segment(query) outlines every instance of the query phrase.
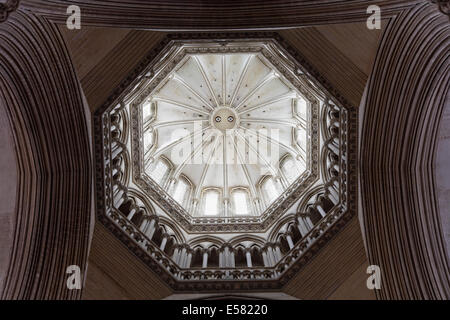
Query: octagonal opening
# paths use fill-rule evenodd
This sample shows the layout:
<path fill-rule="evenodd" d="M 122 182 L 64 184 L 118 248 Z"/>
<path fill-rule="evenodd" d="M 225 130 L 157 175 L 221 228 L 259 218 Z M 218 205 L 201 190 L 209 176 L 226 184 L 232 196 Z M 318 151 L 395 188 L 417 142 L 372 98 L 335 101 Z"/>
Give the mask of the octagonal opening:
<path fill-rule="evenodd" d="M 287 269 L 303 260 L 299 260 L 312 246 L 325 243 L 316 240 L 337 231 L 333 226 L 346 215 L 348 206 L 347 171 L 349 155 L 349 123 L 358 119 L 341 105 L 291 56 L 274 39 L 221 42 L 184 40 L 166 40 L 162 51 L 111 101 L 96 121 L 96 131 L 102 138 L 97 141 L 96 156 L 103 164 L 104 180 L 97 180 L 98 195 L 103 204 L 98 206 L 99 218 L 111 228 L 117 228 L 128 235 L 126 243 L 133 250 L 146 252 L 147 262 L 162 273 L 169 273 L 177 290 L 186 290 L 193 282 L 215 280 L 223 289 L 230 280 L 243 283 L 257 279 L 266 281 L 276 288 L 288 276 Z"/>
<path fill-rule="evenodd" d="M 208 217 L 259 216 L 308 169 L 309 165 L 311 102 L 260 53 L 245 52 L 187 54 L 165 76 L 144 99 L 140 105 L 144 154 L 143 165 L 145 173 L 183 207 L 187 213 L 194 217 Z"/>

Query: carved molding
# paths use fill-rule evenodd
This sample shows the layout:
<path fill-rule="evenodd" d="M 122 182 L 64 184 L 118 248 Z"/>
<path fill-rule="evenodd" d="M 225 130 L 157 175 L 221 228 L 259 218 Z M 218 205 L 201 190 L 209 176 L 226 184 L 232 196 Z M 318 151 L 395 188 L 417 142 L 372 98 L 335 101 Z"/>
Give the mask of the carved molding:
<path fill-rule="evenodd" d="M 362 21 L 366 21 L 368 17 L 366 10 L 369 5 L 380 5 L 384 18 L 390 18 L 402 11 L 426 0 L 343 0 L 339 1 L 319 0 L 310 1 L 272 0 L 246 1 L 233 4 L 225 2 L 214 2 L 207 6 L 200 2 L 179 0 L 170 2 L 170 5 L 162 5 L 160 0 L 143 1 L 139 0 L 129 0 L 117 2 L 105 2 L 89 0 L 72 0 L 68 1 L 56 0 L 22 0 L 24 9 L 37 14 L 42 15 L 55 22 L 64 23 L 67 18 L 65 13 L 68 5 L 73 4 L 79 5 L 82 12 L 84 25 L 106 26 L 167 31 L 197 31 L 252 30 L 271 30 L 312 25 L 318 25 Z"/>
<path fill-rule="evenodd" d="M 450 299 L 450 269 L 440 220 L 434 171 L 436 140 L 442 112 L 450 88 L 449 49 L 450 26 L 446 17 L 440 14 L 432 4 L 424 3 L 423 5 L 402 13 L 387 27 L 367 88 L 362 135 L 360 161 L 361 165 L 362 223 L 370 264 L 379 265 L 384 275 L 384 280 L 381 290 L 375 290 L 379 299 Z M 449 208 L 440 208 L 447 212 Z"/>
<path fill-rule="evenodd" d="M 92 170 L 89 138 L 86 117 L 86 107 L 83 102 L 82 93 L 66 48 L 56 26 L 39 17 L 24 14 L 18 11 L 0 26 L 0 101 L 5 105 L 8 118 L 11 124 L 16 153 L 18 176 L 14 231 L 15 235 L 7 276 L 1 294 L 2 299 L 81 299 L 81 290 L 69 290 L 66 285 L 66 268 L 70 265 L 79 265 L 83 276 L 87 267 L 88 246 L 90 241 Z"/>

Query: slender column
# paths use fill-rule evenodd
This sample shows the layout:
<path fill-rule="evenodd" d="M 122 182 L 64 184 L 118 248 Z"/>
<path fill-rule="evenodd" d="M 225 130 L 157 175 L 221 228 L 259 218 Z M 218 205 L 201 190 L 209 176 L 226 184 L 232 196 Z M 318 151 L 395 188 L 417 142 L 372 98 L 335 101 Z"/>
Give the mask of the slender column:
<path fill-rule="evenodd" d="M 170 178 L 169 181 L 168 185 L 166 190 L 168 191 L 166 192 L 173 196 L 173 194 L 172 194 L 174 190 L 176 183 L 177 183 L 177 179 L 174 178 Z"/>
<path fill-rule="evenodd" d="M 281 251 L 279 245 L 276 245 L 275 250 L 276 261 L 277 263 L 280 259 L 281 261 L 282 256 Z"/>
<path fill-rule="evenodd" d="M 187 258 L 187 251 L 185 247 L 181 250 L 181 252 L 178 263 L 181 266 L 183 266 Z"/>
<path fill-rule="evenodd" d="M 120 196 L 122 197 L 118 198 L 115 204 L 115 208 L 117 208 L 118 209 L 124 202 L 126 200 L 124 196 Z"/>
<path fill-rule="evenodd" d="M 282 170 L 279 170 L 279 175 L 277 179 L 279 183 L 280 183 L 283 188 L 283 189 L 287 189 L 289 187 L 289 183 Z"/>
<path fill-rule="evenodd" d="M 111 132 L 115 131 L 116 130 L 120 130 L 120 129 L 116 124 L 112 122 L 111 125 Z M 112 116 L 111 114 L 111 117 L 117 117 L 117 115 L 115 112 Z"/>
<path fill-rule="evenodd" d="M 112 152 L 111 159 L 115 159 L 122 151 L 123 149 L 121 145 L 118 145 Z"/>
<path fill-rule="evenodd" d="M 299 215 L 297 219 L 298 221 L 298 228 L 302 236 L 305 236 L 309 231 L 309 230 L 305 223 L 303 218 L 300 216 Z"/>
<path fill-rule="evenodd" d="M 336 205 L 339 201 L 339 199 L 337 195 L 337 192 L 336 194 L 334 188 L 330 187 L 328 189 L 329 193 L 328 196 L 331 201 Z"/>
<path fill-rule="evenodd" d="M 114 196 L 114 206 L 117 208 L 123 203 L 124 199 L 123 194 L 124 196 L 124 190 L 120 189 L 117 190 L 119 190 Z"/>
<path fill-rule="evenodd" d="M 153 217 L 150 221 L 148 219 L 147 222 L 144 226 L 143 224 L 142 231 L 145 233 L 150 230 L 154 228 L 155 220 Z"/>
<path fill-rule="evenodd" d="M 145 233 L 145 232 L 148 227 L 150 223 L 150 220 L 147 218 L 146 217 L 140 227 L 140 230 Z"/>
<path fill-rule="evenodd" d="M 339 181 L 338 183 L 337 179 L 333 179 L 333 185 L 338 191 L 339 189 Z"/>
<path fill-rule="evenodd" d="M 340 168 L 338 164 L 336 163 L 334 163 L 333 166 L 334 169 L 339 172 L 340 170 Z"/>
<path fill-rule="evenodd" d="M 173 257 L 172 257 L 174 262 L 177 263 L 178 258 L 179 254 L 179 248 L 175 248 L 174 250 Z"/>
<path fill-rule="evenodd" d="M 131 211 L 130 209 L 129 215 L 128 213 L 127 219 L 131 221 L 131 220 L 136 212 L 136 210 L 134 207 Z"/>
<path fill-rule="evenodd" d="M 327 145 L 331 152 L 332 152 L 337 155 L 339 155 L 339 149 L 333 144 L 332 143 L 328 143 Z"/>
<path fill-rule="evenodd" d="M 333 185 L 329 185 L 328 190 L 331 194 L 333 194 L 334 197 L 339 198 L 339 196 L 338 192 Z"/>
<path fill-rule="evenodd" d="M 275 259 L 274 259 L 272 247 L 268 246 L 266 249 L 266 253 L 267 259 L 269 266 L 273 266 L 275 263 Z"/>
<path fill-rule="evenodd" d="M 224 216 L 227 217 L 229 216 L 229 200 L 230 199 L 226 198 L 223 200 L 224 208 Z"/>
<path fill-rule="evenodd" d="M 264 207 L 263 209 L 262 204 L 259 198 L 256 198 L 252 201 L 254 202 L 254 206 L 256 210 L 255 214 L 256 216 L 256 212 L 262 212 L 264 211 Z"/>
<path fill-rule="evenodd" d="M 189 251 L 187 258 L 187 260 L 184 266 L 185 268 L 189 268 L 191 264 L 192 257 L 192 253 L 190 252 Z"/>
<path fill-rule="evenodd" d="M 235 260 L 234 251 L 231 251 L 230 254 L 230 263 L 231 261 L 230 266 L 230 267 L 235 268 Z"/>
<path fill-rule="evenodd" d="M 227 145 L 227 136 L 224 132 L 223 136 L 222 145 L 223 167 L 223 196 L 224 212 L 224 216 L 227 217 L 229 216 L 229 199 L 228 180 L 229 176 L 228 172 Z"/>
<path fill-rule="evenodd" d="M 160 250 L 164 251 L 167 241 L 167 236 L 163 236 L 163 238 L 160 246 Z"/>
<path fill-rule="evenodd" d="M 294 246 L 294 244 L 291 236 L 289 235 L 288 234 L 286 238 L 288 243 L 288 244 L 291 250 Z"/>
<path fill-rule="evenodd" d="M 207 268 L 208 260 L 208 253 L 206 250 L 203 254 L 203 259 L 202 268 Z"/>
<path fill-rule="evenodd" d="M 311 230 L 314 226 L 314 225 L 311 220 L 309 216 L 306 216 L 302 218 L 308 229 L 309 230 Z"/>
<path fill-rule="evenodd" d="M 229 248 L 227 247 L 225 247 L 224 250 L 224 261 L 225 259 L 224 266 L 227 267 L 231 267 L 230 254 Z"/>
<path fill-rule="evenodd" d="M 265 267 L 269 267 L 270 265 L 268 260 L 267 253 L 264 251 L 262 251 L 262 255 L 264 264 Z"/>
<path fill-rule="evenodd" d="M 246 257 L 247 265 L 248 267 L 252 267 L 252 263 L 250 251 L 246 251 Z"/>
<path fill-rule="evenodd" d="M 225 266 L 224 261 L 224 253 L 223 251 L 219 251 L 219 267 L 221 268 Z"/>
<path fill-rule="evenodd" d="M 325 216 L 326 214 L 326 213 L 323 209 L 321 205 L 317 205 L 317 209 L 323 218 Z"/>
<path fill-rule="evenodd" d="M 199 201 L 198 199 L 194 199 L 192 200 L 191 209 L 191 214 L 194 216 L 198 215 L 197 214 L 197 209 Z"/>
<path fill-rule="evenodd" d="M 147 237 L 151 240 L 154 234 L 156 228 L 155 227 L 155 219 L 152 219 L 151 223 L 150 221 L 150 226 L 147 228 L 146 233 Z"/>

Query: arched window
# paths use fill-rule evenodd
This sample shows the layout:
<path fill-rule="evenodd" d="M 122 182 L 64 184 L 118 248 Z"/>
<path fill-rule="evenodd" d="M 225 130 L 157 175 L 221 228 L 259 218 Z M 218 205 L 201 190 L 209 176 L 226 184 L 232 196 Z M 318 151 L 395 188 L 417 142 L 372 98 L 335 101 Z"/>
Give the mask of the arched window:
<path fill-rule="evenodd" d="M 298 97 L 296 100 L 296 115 L 305 120 L 307 120 L 307 112 L 308 104 L 306 100 L 302 97 Z"/>
<path fill-rule="evenodd" d="M 191 267 L 202 267 L 203 257 L 203 248 L 199 247 L 201 248 L 196 248 L 193 255 L 191 265 Z"/>
<path fill-rule="evenodd" d="M 156 183 L 161 184 L 165 181 L 168 176 L 170 172 L 170 166 L 168 162 L 164 159 L 158 159 L 156 163 L 154 165 L 151 171 L 150 175 L 151 177 Z"/>
<path fill-rule="evenodd" d="M 263 267 L 264 265 L 261 249 L 255 246 L 251 250 L 251 256 L 252 266 L 255 267 Z"/>
<path fill-rule="evenodd" d="M 156 102 L 152 102 L 148 100 L 142 104 L 143 133 L 144 155 L 146 160 L 149 156 L 151 151 L 155 145 L 157 138 L 157 132 L 151 128 L 151 124 L 156 118 Z"/>
<path fill-rule="evenodd" d="M 161 226 L 156 226 L 156 230 L 151 240 L 155 245 L 159 247 L 161 245 L 162 241 L 163 235 L 165 232 L 164 228 Z"/>
<path fill-rule="evenodd" d="M 118 208 L 118 209 L 124 216 L 128 217 L 129 214 L 132 209 L 134 204 L 133 200 L 129 198 L 130 199 L 125 200 Z"/>
<path fill-rule="evenodd" d="M 150 149 L 151 150 L 154 144 L 155 140 L 155 132 L 150 130 L 147 130 L 144 134 L 144 151 L 146 155 Z"/>
<path fill-rule="evenodd" d="M 203 198 L 204 204 L 203 209 L 204 207 L 204 215 L 209 216 L 215 216 L 219 215 L 220 210 L 219 208 L 220 196 L 220 192 L 214 189 L 210 189 L 206 191 L 205 190 Z"/>
<path fill-rule="evenodd" d="M 292 240 L 294 244 L 294 245 L 299 241 L 301 240 L 302 236 L 300 232 L 297 224 L 296 223 L 292 223 L 288 229 L 289 231 L 292 235 Z"/>
<path fill-rule="evenodd" d="M 281 252 L 284 254 L 286 254 L 290 249 L 288 242 L 285 236 L 283 235 L 279 237 L 280 247 Z"/>
<path fill-rule="evenodd" d="M 299 128 L 301 129 L 294 129 L 295 142 L 300 148 L 304 153 L 306 153 L 307 143 L 307 133 L 305 129 Z"/>
<path fill-rule="evenodd" d="M 164 251 L 164 252 L 170 256 L 172 256 L 174 251 L 174 246 L 176 242 L 175 238 L 172 235 L 168 240 L 165 246 Z"/>
<path fill-rule="evenodd" d="M 176 185 L 173 193 L 173 197 L 180 205 L 184 205 L 184 204 L 189 198 L 190 193 L 191 189 L 191 185 L 187 179 L 183 177 L 180 177 Z"/>
<path fill-rule="evenodd" d="M 142 114 L 144 126 L 150 122 L 154 120 L 156 113 L 156 102 L 152 102 L 148 100 L 142 104 Z"/>
<path fill-rule="evenodd" d="M 208 267 L 219 267 L 219 252 L 218 248 L 214 247 L 213 247 L 209 250 L 208 259 Z"/>
<path fill-rule="evenodd" d="M 145 211 L 144 212 L 143 208 L 139 208 L 133 216 L 132 215 L 131 222 L 138 227 L 141 227 L 142 222 L 143 223 Z"/>
<path fill-rule="evenodd" d="M 276 182 L 273 177 L 268 177 L 263 181 L 262 186 L 263 195 L 266 200 L 267 203 L 269 204 L 278 197 L 280 193 Z"/>
<path fill-rule="evenodd" d="M 247 190 L 240 188 L 232 191 L 232 206 L 233 210 L 236 215 L 250 215 L 251 213 L 251 207 L 249 199 L 249 195 Z"/>
<path fill-rule="evenodd" d="M 239 268 L 240 267 L 247 267 L 246 254 L 244 248 L 240 247 L 236 250 L 235 251 L 235 266 Z"/>
<path fill-rule="evenodd" d="M 283 173 L 289 183 L 291 183 L 296 180 L 299 176 L 301 172 L 299 166 L 300 165 L 299 161 L 294 160 L 292 156 L 290 155 L 289 155 L 285 157 L 280 161 L 280 166 Z"/>

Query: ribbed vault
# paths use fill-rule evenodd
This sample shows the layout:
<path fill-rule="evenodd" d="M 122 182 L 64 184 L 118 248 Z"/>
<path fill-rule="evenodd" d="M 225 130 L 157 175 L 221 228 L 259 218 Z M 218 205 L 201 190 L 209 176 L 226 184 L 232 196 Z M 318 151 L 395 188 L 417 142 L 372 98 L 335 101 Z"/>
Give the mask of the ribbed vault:
<path fill-rule="evenodd" d="M 304 69 L 305 60 L 276 34 L 253 33 L 231 34 L 191 34 L 187 40 L 183 34 L 168 34 L 160 46 L 161 51 L 153 51 L 95 114 L 94 135 L 103 138 L 95 139 L 96 161 L 102 164 L 102 170 L 97 176 L 97 213 L 99 220 L 115 233 L 137 255 L 158 272 L 173 289 L 182 291 L 203 290 L 211 291 L 248 289 L 255 290 L 280 288 L 310 257 L 306 252 L 315 252 L 356 213 L 356 173 L 352 164 L 356 159 L 356 112 L 345 99 L 334 99 L 336 92 L 326 81 L 317 82 L 311 74 L 317 74 L 310 64 Z M 284 151 L 279 154 L 269 154 L 276 162 L 270 162 L 257 142 L 264 138 Z M 244 171 L 236 175 L 227 155 L 235 150 Z M 249 208 L 245 214 L 236 213 L 235 190 L 247 196 L 239 206 Z M 283 132 L 275 138 L 255 131 L 275 127 Z M 241 157 L 251 152 L 258 161 L 249 169 Z M 183 152 L 182 161 L 177 161 L 179 150 L 174 154 L 172 149 L 183 143 L 192 148 Z M 213 199 L 216 212 L 208 201 L 211 188 L 217 196 Z M 285 170 L 288 160 L 302 168 Z M 187 133 L 172 139 L 178 127 Z M 195 135 L 206 136 L 200 144 L 195 145 Z M 219 136 L 218 144 L 208 136 L 211 131 Z M 248 129 L 255 137 L 254 142 L 244 136 Z M 203 156 L 197 164 L 193 158 L 197 152 Z M 238 138 L 244 140 L 243 149 L 237 148 Z M 205 143 L 214 146 L 204 152 Z M 212 157 L 218 158 L 219 162 L 209 163 Z M 170 227 L 165 221 L 173 220 Z M 209 280 L 217 280 L 213 286 Z"/>

